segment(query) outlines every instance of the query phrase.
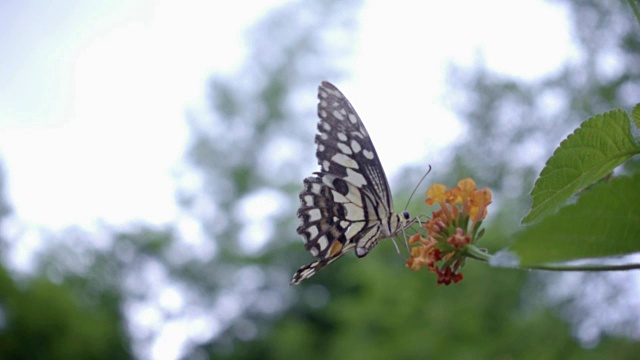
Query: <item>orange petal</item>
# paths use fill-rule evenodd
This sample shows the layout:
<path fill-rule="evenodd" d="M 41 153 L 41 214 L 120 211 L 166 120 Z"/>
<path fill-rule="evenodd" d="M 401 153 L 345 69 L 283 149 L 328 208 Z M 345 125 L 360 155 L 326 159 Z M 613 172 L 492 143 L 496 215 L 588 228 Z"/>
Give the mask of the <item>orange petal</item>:
<path fill-rule="evenodd" d="M 433 184 L 428 190 L 426 194 L 427 197 L 426 201 L 427 205 L 431 206 L 436 203 L 439 203 L 444 201 L 446 197 L 446 189 L 445 185 L 441 184 Z"/>

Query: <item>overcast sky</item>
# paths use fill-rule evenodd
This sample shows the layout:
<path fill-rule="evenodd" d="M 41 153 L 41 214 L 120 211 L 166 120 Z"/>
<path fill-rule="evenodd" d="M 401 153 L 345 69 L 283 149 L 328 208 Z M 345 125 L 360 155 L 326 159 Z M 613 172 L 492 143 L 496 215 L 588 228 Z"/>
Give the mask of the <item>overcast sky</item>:
<path fill-rule="evenodd" d="M 67 1 L 45 8 L 37 1 L 3 2 L 0 6 L 0 22 L 5 30 L 0 34 L 0 154 L 6 168 L 8 197 L 21 223 L 57 228 L 73 224 L 88 225 L 100 220 L 117 225 L 137 219 L 159 224 L 175 219 L 173 170 L 182 157 L 187 135 L 185 111 L 204 105 L 207 78 L 213 73 L 230 72 L 241 63 L 245 44 L 244 29 L 280 1 L 241 1 L 233 2 L 187 1 L 181 3 L 166 1 L 100 2 Z M 347 79 L 339 85 L 357 107 L 375 141 L 378 152 L 389 173 L 412 160 L 406 153 L 420 159 L 449 142 L 458 132 L 457 120 L 444 107 L 442 95 L 446 64 L 451 61 L 470 64 L 480 51 L 491 68 L 523 78 L 535 78 L 555 69 L 566 60 L 570 48 L 564 10 L 539 0 L 470 2 L 464 6 L 454 1 L 416 9 L 414 1 L 366 2 L 359 20 L 360 27 Z M 431 127 L 424 144 L 407 144 L 399 150 L 395 141 L 419 124 Z M 389 58 L 401 61 L 401 66 L 389 67 Z M 126 208 L 113 194 L 126 198 Z M 381 118 L 395 119 L 389 122 L 369 120 Z M 387 96 L 390 90 L 397 98 Z M 375 84 L 385 84 L 385 90 Z"/>

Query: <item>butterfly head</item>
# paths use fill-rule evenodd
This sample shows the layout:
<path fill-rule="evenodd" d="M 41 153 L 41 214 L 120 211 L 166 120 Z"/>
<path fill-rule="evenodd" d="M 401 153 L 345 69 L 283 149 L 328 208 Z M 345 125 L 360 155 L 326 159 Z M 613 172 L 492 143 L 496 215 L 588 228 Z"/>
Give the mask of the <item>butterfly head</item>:
<path fill-rule="evenodd" d="M 410 213 L 405 210 L 400 213 L 396 213 L 393 217 L 389 235 L 393 235 L 401 231 L 411 225 L 414 221 L 411 217 Z"/>
<path fill-rule="evenodd" d="M 405 211 L 402 212 L 402 223 L 408 223 L 410 221 L 411 217 L 409 212 L 405 210 Z"/>

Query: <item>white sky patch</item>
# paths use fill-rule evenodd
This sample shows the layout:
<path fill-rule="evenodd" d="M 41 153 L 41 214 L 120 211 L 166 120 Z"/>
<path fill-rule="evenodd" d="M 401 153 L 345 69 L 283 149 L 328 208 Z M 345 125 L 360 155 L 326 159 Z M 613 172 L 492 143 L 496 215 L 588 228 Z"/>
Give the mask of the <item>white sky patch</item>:
<path fill-rule="evenodd" d="M 12 54 L 17 65 L 0 69 L 0 104 L 0 154 L 6 165 L 9 199 L 21 221 L 57 229 L 73 224 L 87 226 L 98 220 L 119 224 L 140 220 L 152 223 L 170 222 L 176 217 L 175 188 L 172 170 L 183 154 L 187 133 L 185 113 L 189 106 L 204 102 L 207 81 L 212 73 L 230 71 L 240 64 L 244 53 L 244 31 L 256 18 L 281 1 L 241 1 L 231 4 L 197 1 L 179 2 L 157 1 L 110 7 L 97 4 L 83 6 L 81 15 L 65 17 L 63 6 L 49 14 L 27 6 L 16 6 L 15 13 L 21 15 L 22 22 L 13 24 L 21 37 L 0 37 L 5 54 Z"/>
<path fill-rule="evenodd" d="M 9 200 L 24 223 L 60 228 L 73 224 L 87 226 L 98 220 L 119 224 L 140 220 L 153 223 L 170 222 L 176 218 L 174 167 L 182 156 L 187 135 L 184 116 L 188 108 L 204 102 L 207 79 L 212 73 L 233 71 L 245 55 L 244 30 L 260 15 L 282 1 L 265 2 L 243 1 L 222 6 L 206 1 L 173 2 L 159 1 L 118 7 L 86 7 L 70 24 L 57 28 L 61 20 L 52 15 L 50 19 L 31 8 L 21 9 L 25 22 L 15 25 L 24 34 L 22 38 L 0 38 L 4 49 L 20 60 L 20 66 L 5 68 L 10 74 L 0 72 L 5 87 L 0 87 L 0 104 L 11 104 L 0 109 L 0 152 L 7 166 Z M 344 82 L 336 84 L 347 94 L 366 124 L 389 176 L 403 165 L 436 157 L 440 149 L 456 138 L 461 128 L 453 114 L 443 106 L 442 94 L 448 61 L 471 65 L 479 51 L 490 68 L 524 78 L 535 78 L 558 67 L 571 52 L 564 10 L 555 5 L 531 0 L 514 3 L 505 0 L 479 4 L 425 3 L 421 7 L 405 0 L 398 2 L 366 2 L 359 23 L 361 27 L 354 49 L 352 72 Z M 37 17 L 40 25 L 30 25 L 29 18 Z M 33 41 L 35 51 L 22 45 Z M 47 42 L 40 39 L 42 35 L 50 35 Z M 545 21 L 544 33 L 538 24 Z M 47 54 L 59 55 L 52 60 Z"/>
<path fill-rule="evenodd" d="M 285 210 L 286 199 L 283 198 L 283 194 L 269 189 L 259 189 L 238 202 L 233 214 L 245 225 L 241 228 L 240 243 L 243 249 L 249 254 L 255 254 L 263 249 L 275 231 L 273 223 L 270 219 Z"/>
<path fill-rule="evenodd" d="M 480 55 L 489 69 L 523 79 L 535 79 L 555 71 L 571 56 L 573 50 L 566 13 L 560 6 L 537 0 L 512 1 L 504 0 L 493 0 L 481 2 L 424 2 L 419 6 L 409 0 L 399 0 L 394 2 L 372 1 L 366 2 L 359 20 L 360 26 L 352 69 L 348 83 L 337 84 L 353 104 L 366 126 L 388 175 L 407 164 L 437 158 L 439 151 L 454 140 L 460 134 L 461 126 L 453 113 L 445 107 L 447 100 L 442 98 L 447 86 L 448 65 L 452 62 L 463 65 L 472 66 Z"/>

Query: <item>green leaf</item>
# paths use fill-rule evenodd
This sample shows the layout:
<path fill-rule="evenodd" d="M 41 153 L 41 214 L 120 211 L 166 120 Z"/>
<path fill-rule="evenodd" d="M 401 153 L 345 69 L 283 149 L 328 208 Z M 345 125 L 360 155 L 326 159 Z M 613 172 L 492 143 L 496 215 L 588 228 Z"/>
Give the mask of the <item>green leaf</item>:
<path fill-rule="evenodd" d="M 630 157 L 640 152 L 640 148 L 635 142 L 631 133 L 628 115 L 623 111 L 618 109 L 591 118 L 586 121 L 560 144 L 546 164 L 535 184 L 531 194 L 533 202 L 531 209 L 521 222 L 530 223 L 537 220 L 558 207 L 578 191 L 596 182 Z"/>
<path fill-rule="evenodd" d="M 530 266 L 553 262 L 628 254 L 634 252 L 640 252 L 640 173 L 630 177 L 620 177 L 598 184 L 582 194 L 576 203 L 562 208 L 558 213 L 515 234 L 514 243 L 511 249 L 519 257 L 521 266 Z"/>
<path fill-rule="evenodd" d="M 640 104 L 638 104 L 633 108 L 632 113 L 632 117 L 635 124 L 637 128 L 640 128 Z"/>

